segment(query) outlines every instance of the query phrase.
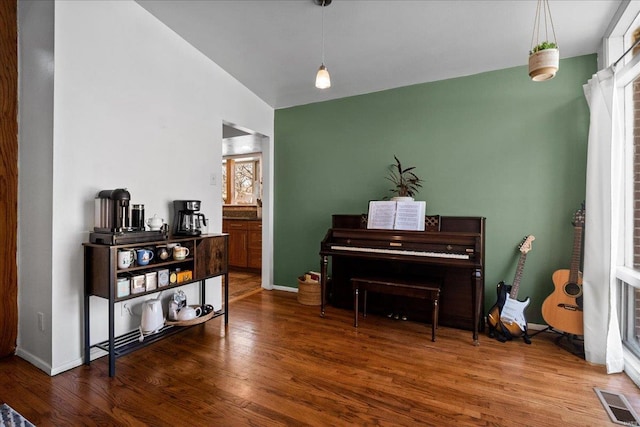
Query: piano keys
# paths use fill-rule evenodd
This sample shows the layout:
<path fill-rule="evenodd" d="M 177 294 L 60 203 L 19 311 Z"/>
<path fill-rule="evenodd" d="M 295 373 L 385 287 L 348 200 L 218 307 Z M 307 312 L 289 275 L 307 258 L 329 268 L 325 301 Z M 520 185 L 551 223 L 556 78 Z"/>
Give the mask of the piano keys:
<path fill-rule="evenodd" d="M 321 316 L 325 316 L 325 306 L 328 301 L 336 307 L 353 308 L 353 297 L 350 279 L 354 277 L 367 277 L 416 283 L 441 283 L 439 316 L 441 325 L 472 330 L 474 343 L 478 344 L 478 331 L 483 326 L 485 217 L 460 217 L 432 216 L 426 217 L 426 231 L 375 230 L 366 228 L 366 215 L 333 215 L 332 224 L 321 244 Z M 404 300 L 400 302 L 410 319 L 427 320 L 432 316 L 419 301 L 398 297 Z M 382 313 L 390 310 L 389 299 L 379 295 L 370 295 L 369 311 Z M 331 280 L 327 283 L 329 260 L 331 260 Z"/>

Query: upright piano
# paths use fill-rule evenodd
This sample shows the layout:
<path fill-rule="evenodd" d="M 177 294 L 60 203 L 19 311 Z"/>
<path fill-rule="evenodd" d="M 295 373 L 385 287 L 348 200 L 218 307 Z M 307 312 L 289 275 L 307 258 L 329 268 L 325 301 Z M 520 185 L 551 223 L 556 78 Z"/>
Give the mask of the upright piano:
<path fill-rule="evenodd" d="M 441 287 L 439 306 L 439 324 L 473 331 L 474 344 L 478 345 L 478 332 L 483 326 L 484 280 L 485 217 L 425 216 L 425 231 L 410 231 L 367 229 L 367 215 L 332 215 L 332 224 L 321 244 L 321 317 L 325 316 L 325 306 L 328 301 L 334 306 L 344 308 L 353 308 L 352 277 L 373 277 L 391 280 L 405 280 L 414 283 L 439 283 Z M 371 295 L 368 307 L 371 312 L 389 312 L 399 304 L 410 319 L 423 320 L 430 319 L 430 309 L 417 301 L 402 297 L 400 302 L 377 295 Z M 329 257 L 331 261 L 331 277 L 328 281 Z"/>

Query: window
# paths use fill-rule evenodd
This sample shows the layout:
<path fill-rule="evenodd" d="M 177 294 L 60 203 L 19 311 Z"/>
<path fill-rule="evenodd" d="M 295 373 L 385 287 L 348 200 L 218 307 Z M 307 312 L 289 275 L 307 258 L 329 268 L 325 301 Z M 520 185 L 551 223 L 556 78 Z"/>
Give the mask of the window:
<path fill-rule="evenodd" d="M 625 186 L 624 194 L 625 200 L 624 245 L 623 258 L 616 271 L 619 287 L 619 294 L 618 305 L 621 336 L 625 352 L 625 370 L 636 383 L 640 382 L 636 366 L 640 366 L 640 71 L 633 71 L 635 67 L 630 67 L 630 82 L 623 87 L 625 139 L 625 170 L 624 174 Z M 637 21 L 625 36 L 625 50 L 632 46 L 634 42 L 640 38 L 640 25 Z M 635 47 L 625 60 L 628 65 L 640 51 L 640 47 Z"/>
<path fill-rule="evenodd" d="M 245 157 L 223 159 L 222 170 L 222 175 L 223 187 L 222 196 L 224 204 L 253 205 L 259 205 L 261 202 L 261 175 L 260 171 L 261 163 L 260 155 L 259 156 Z"/>
<path fill-rule="evenodd" d="M 629 168 L 625 175 L 626 196 L 627 216 L 630 217 L 625 228 L 625 235 L 632 240 L 625 243 L 624 266 L 618 269 L 617 275 L 620 283 L 620 295 L 619 306 L 621 335 L 625 348 L 636 357 L 640 359 L 640 76 L 638 76 L 624 88 L 626 117 L 625 124 L 627 137 L 626 162 Z M 635 38 L 640 35 L 636 30 Z"/>

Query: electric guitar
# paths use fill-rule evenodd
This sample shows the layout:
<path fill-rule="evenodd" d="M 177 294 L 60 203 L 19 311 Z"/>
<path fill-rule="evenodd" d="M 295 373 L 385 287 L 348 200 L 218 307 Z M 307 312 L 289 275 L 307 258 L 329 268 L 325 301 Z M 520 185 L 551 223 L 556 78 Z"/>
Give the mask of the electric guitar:
<path fill-rule="evenodd" d="M 494 336 L 496 331 L 500 340 L 510 339 L 513 337 L 523 336 L 525 342 L 530 343 L 527 333 L 527 323 L 524 312 L 530 303 L 530 298 L 527 297 L 523 302 L 517 299 L 521 279 L 527 254 L 531 249 L 532 242 L 536 239 L 532 234 L 524 238 L 519 247 L 521 253 L 514 279 L 512 285 L 507 285 L 503 282 L 499 283 L 497 289 L 498 297 L 497 301 L 488 314 L 489 332 L 490 336 Z"/>
<path fill-rule="evenodd" d="M 573 252 L 569 270 L 563 269 L 553 272 L 552 279 L 555 289 L 544 301 L 541 308 L 543 318 L 549 326 L 567 333 L 578 335 L 584 335 L 583 316 L 583 301 L 582 274 L 579 270 L 581 256 L 582 238 L 585 215 L 584 206 L 575 212 L 573 220 L 574 234 Z"/>

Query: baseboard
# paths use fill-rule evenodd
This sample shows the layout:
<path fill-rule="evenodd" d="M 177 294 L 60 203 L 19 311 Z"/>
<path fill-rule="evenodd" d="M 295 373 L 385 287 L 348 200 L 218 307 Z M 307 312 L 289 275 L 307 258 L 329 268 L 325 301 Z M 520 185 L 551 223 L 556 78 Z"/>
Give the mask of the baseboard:
<path fill-rule="evenodd" d="M 63 365 L 56 367 L 51 370 L 51 375 L 53 376 L 66 371 L 77 367 L 82 365 L 83 363 L 82 358 L 79 358 L 72 361 L 68 362 Z"/>
<path fill-rule="evenodd" d="M 19 347 L 17 347 L 15 354 L 19 357 L 25 360 L 35 366 L 39 369 L 43 371 L 48 375 L 52 376 L 52 368 L 50 364 L 28 352 L 23 350 Z"/>
<path fill-rule="evenodd" d="M 298 293 L 298 289 L 293 287 L 276 285 L 273 285 L 272 288 L 274 290 L 278 290 L 282 291 Z"/>
<path fill-rule="evenodd" d="M 50 376 L 54 376 L 61 373 L 77 367 L 83 364 L 82 358 L 77 358 L 62 365 L 54 368 L 49 364 L 34 355 L 17 347 L 15 355 L 27 361 Z M 108 353 L 100 349 L 93 347 L 90 352 L 90 358 L 92 361 L 108 354 Z"/>

